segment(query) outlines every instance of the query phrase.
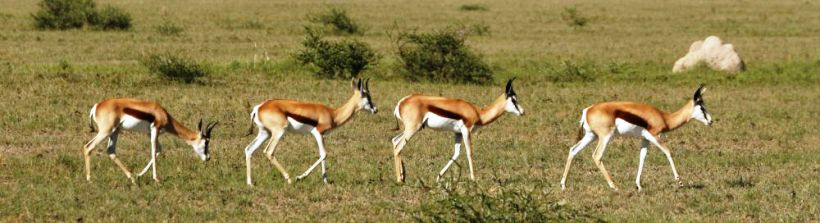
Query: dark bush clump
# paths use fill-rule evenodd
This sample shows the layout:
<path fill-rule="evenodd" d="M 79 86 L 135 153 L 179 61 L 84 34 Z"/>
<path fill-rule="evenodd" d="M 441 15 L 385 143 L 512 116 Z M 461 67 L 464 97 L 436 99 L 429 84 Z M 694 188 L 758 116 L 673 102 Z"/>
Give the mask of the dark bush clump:
<path fill-rule="evenodd" d="M 61 30 L 77 28 L 82 28 L 89 20 L 89 19 L 94 17 L 96 13 L 95 9 L 97 4 L 92 0 L 44 0 L 39 3 L 40 11 L 39 11 L 32 15 L 36 27 L 42 29 L 59 29 Z"/>
<path fill-rule="evenodd" d="M 465 36 L 453 30 L 446 30 L 429 33 L 403 33 L 399 35 L 399 45 L 398 49 L 400 59 L 403 64 L 404 72 L 401 74 L 407 79 L 413 81 L 425 80 L 449 83 L 474 83 L 483 84 L 492 82 L 492 72 L 489 67 L 480 56 L 470 51 L 465 44 Z"/>
<path fill-rule="evenodd" d="M 121 9 L 111 6 L 105 6 L 97 13 L 90 20 L 90 24 L 100 29 L 105 30 L 127 30 L 131 28 L 131 17 L 128 13 Z"/>
<path fill-rule="evenodd" d="M 465 11 L 487 11 L 489 10 L 487 6 L 479 4 L 465 4 L 467 5 L 462 5 L 460 8 L 460 10 Z"/>
<path fill-rule="evenodd" d="M 92 26 L 99 29 L 106 30 L 128 30 L 131 26 L 131 16 L 123 10 L 112 6 L 106 6 L 100 11 L 96 11 L 96 3 L 92 0 L 44 0 L 38 4 L 41 10 L 32 15 L 36 27 L 42 29 L 55 29 L 64 30 L 68 29 L 81 28 L 86 25 Z"/>
<path fill-rule="evenodd" d="M 176 81 L 187 83 L 191 83 L 202 77 L 207 75 L 207 68 L 193 60 L 170 54 L 155 54 L 147 56 L 140 62 L 152 72 L 156 74 L 161 75 L 165 78 Z"/>
<path fill-rule="evenodd" d="M 470 187 L 459 190 L 444 187 L 444 193 L 438 198 L 423 202 L 414 215 L 415 220 L 419 222 L 563 222 L 567 221 L 600 222 L 601 220 L 572 208 L 560 201 L 553 195 L 534 189 L 529 189 L 510 188 L 510 186 L 503 186 L 496 192 L 488 192 L 476 187 Z"/>
<path fill-rule="evenodd" d="M 320 34 L 315 30 L 306 27 L 306 38 L 302 42 L 304 48 L 298 51 L 295 55 L 296 60 L 303 64 L 312 64 L 320 69 L 315 73 L 318 77 L 327 78 L 340 78 L 344 79 L 356 77 L 363 71 L 369 68 L 377 63 L 379 56 L 365 43 L 355 40 L 344 40 L 335 42 L 323 40 Z"/>
<path fill-rule="evenodd" d="M 585 26 L 588 22 L 588 19 L 580 14 L 578 10 L 574 7 L 566 7 L 562 13 L 561 12 L 561 16 L 562 20 L 566 22 L 569 26 L 574 27 L 581 27 Z"/>
<path fill-rule="evenodd" d="M 362 34 L 362 31 L 359 25 L 357 24 L 350 18 L 345 10 L 333 8 L 325 12 L 315 16 L 311 20 L 314 22 L 320 23 L 333 28 L 335 32 L 339 33 L 354 34 Z"/>

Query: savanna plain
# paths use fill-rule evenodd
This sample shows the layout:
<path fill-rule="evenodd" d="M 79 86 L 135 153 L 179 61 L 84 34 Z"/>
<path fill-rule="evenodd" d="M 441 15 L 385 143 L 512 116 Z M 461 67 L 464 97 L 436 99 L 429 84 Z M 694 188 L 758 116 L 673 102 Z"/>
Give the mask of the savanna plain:
<path fill-rule="evenodd" d="M 483 1 L 477 10 L 462 9 L 469 1 L 141 1 L 129 0 L 96 2 L 120 7 L 132 14 L 133 26 L 129 31 L 70 30 L 46 31 L 33 28 L 31 14 L 38 10 L 37 1 L 0 0 L 0 197 L 0 222 L 54 221 L 389 221 L 556 220 L 634 222 L 696 221 L 719 222 L 811 222 L 820 220 L 819 146 L 820 112 L 820 1 Z M 360 77 L 371 78 L 371 95 L 380 113 L 362 113 L 326 137 L 330 185 L 324 185 L 318 172 L 289 186 L 258 150 L 253 160 L 255 187 L 245 185 L 244 147 L 255 137 L 246 135 L 250 123 L 248 107 L 269 98 L 289 98 L 338 106 L 351 95 L 350 80 L 316 78 L 313 67 L 300 65 L 292 56 L 299 48 L 310 16 L 334 8 L 342 8 L 365 29 L 362 35 L 330 35 L 334 39 L 357 38 L 373 47 L 382 59 Z M 90 107 L 102 99 L 116 97 L 134 97 L 159 101 L 177 119 L 192 127 L 200 119 L 220 122 L 211 141 L 211 161 L 201 162 L 184 142 L 167 134 L 160 137 L 164 150 L 158 161 L 159 184 L 144 176 L 133 186 L 100 147 L 92 159 L 92 182 L 85 182 L 81 146 L 95 134 L 88 131 Z M 684 185 L 677 187 L 665 156 L 655 148 L 650 148 L 640 193 L 633 187 L 639 152 L 639 139 L 615 138 L 603 158 L 620 191 L 610 190 L 591 158 L 590 146 L 574 160 L 565 192 L 559 185 L 569 147 L 573 145 L 581 109 L 596 102 L 615 100 L 641 101 L 671 112 L 682 106 L 701 82 L 709 87 L 704 100 L 716 123 L 708 127 L 694 121 L 661 139 L 671 150 Z M 503 81 L 516 76 L 517 98 L 528 114 L 519 118 L 509 114 L 474 134 L 476 181 L 470 182 L 464 155 L 439 184 L 435 182 L 436 173 L 452 155 L 452 133 L 422 130 L 402 153 L 408 172 L 406 184 L 395 183 L 390 138 L 396 135 L 393 108 L 400 98 L 412 93 L 458 97 L 483 106 L 504 92 Z M 396 33 L 425 31 L 478 27 L 484 32 L 468 36 L 466 44 L 492 67 L 494 82 L 484 85 L 405 81 L 399 74 L 401 61 L 396 58 Z M 701 69 L 684 73 L 670 73 L 673 62 L 685 54 L 691 42 L 714 34 L 733 44 L 748 66 L 745 72 L 731 74 Z M 209 75 L 192 84 L 169 81 L 149 71 L 138 61 L 146 55 L 159 52 L 177 52 L 209 66 Z M 292 175 L 300 173 L 318 157 L 316 143 L 310 135 L 287 134 L 277 150 L 277 157 Z M 118 156 L 132 170 L 140 169 L 149 159 L 148 136 L 125 132 L 119 139 Z M 571 25 L 561 17 L 571 7 L 587 19 L 585 25 Z M 162 35 L 159 27 L 172 22 L 183 30 L 177 35 Z"/>

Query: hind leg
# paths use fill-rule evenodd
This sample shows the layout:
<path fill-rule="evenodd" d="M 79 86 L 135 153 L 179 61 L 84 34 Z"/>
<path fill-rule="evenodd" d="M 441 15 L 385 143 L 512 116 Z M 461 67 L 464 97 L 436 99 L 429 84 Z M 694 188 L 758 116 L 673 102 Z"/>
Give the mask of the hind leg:
<path fill-rule="evenodd" d="M 84 156 L 86 177 L 87 181 L 91 181 L 91 172 L 90 174 L 91 169 L 90 165 L 91 155 L 97 145 L 110 136 L 113 128 L 109 127 L 104 128 L 101 126 L 97 135 L 93 138 L 87 143 L 85 144 L 83 154 Z"/>
<path fill-rule="evenodd" d="M 116 148 L 118 137 L 118 135 L 120 131 L 119 129 L 115 129 L 109 137 L 109 140 L 107 152 L 111 160 L 123 171 L 126 176 L 131 182 L 132 184 L 136 184 L 135 180 L 132 176 L 131 172 L 116 156 Z"/>
<path fill-rule="evenodd" d="M 565 167 L 564 173 L 560 183 L 562 190 L 564 190 L 566 181 L 571 164 L 575 156 L 587 146 L 596 139 L 596 135 L 592 132 L 587 132 L 582 139 L 572 147 L 570 148 L 569 153 Z"/>
<path fill-rule="evenodd" d="M 610 130 L 610 131 L 602 135 L 606 135 L 599 140 L 598 145 L 593 153 L 593 160 L 596 165 L 604 176 L 610 188 L 617 190 L 617 188 L 612 180 L 610 175 L 602 162 L 602 158 L 608 144 L 611 139 L 614 135 L 614 131 Z"/>

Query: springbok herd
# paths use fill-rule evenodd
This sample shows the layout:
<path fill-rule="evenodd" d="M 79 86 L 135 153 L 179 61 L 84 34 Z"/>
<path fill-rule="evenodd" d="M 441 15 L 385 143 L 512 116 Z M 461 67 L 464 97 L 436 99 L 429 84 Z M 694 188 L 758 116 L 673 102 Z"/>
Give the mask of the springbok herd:
<path fill-rule="evenodd" d="M 618 101 L 597 103 L 582 110 L 578 128 L 578 142 L 570 148 L 560 186 L 565 189 L 566 180 L 573 158 L 590 143 L 598 138 L 598 143 L 593 154 L 593 160 L 605 178 L 610 188 L 618 190 L 601 160 L 607 145 L 615 135 L 641 137 L 640 158 L 636 180 L 637 189 L 641 190 L 640 182 L 642 169 L 649 145 L 654 145 L 662 151 L 668 160 L 677 184 L 681 182 L 668 148 L 658 141 L 659 134 L 676 129 L 694 119 L 710 126 L 712 119 L 705 107 L 703 95 L 706 89 L 701 85 L 679 110 L 670 113 L 662 111 L 653 106 L 635 102 Z M 480 127 L 488 125 L 507 112 L 520 116 L 526 114 L 519 103 L 512 79 L 507 81 L 504 93 L 495 98 L 493 102 L 482 108 L 460 99 L 412 94 L 400 99 L 393 112 L 403 130 L 392 139 L 396 181 L 401 182 L 405 180 L 404 166 L 400 154 L 414 134 L 426 127 L 434 129 L 453 132 L 455 144 L 453 155 L 438 174 L 437 181 L 459 157 L 462 143 L 465 148 L 471 181 L 475 179 L 472 157 L 472 133 Z M 353 94 L 341 107 L 333 108 L 320 104 L 281 99 L 269 99 L 255 106 L 250 114 L 252 125 L 258 129 L 257 137 L 245 148 L 245 159 L 247 166 L 247 184 L 252 187 L 251 166 L 251 156 L 267 140 L 264 153 L 289 184 L 292 178 L 275 157 L 276 146 L 287 131 L 313 135 L 318 145 L 319 157 L 297 180 L 303 179 L 321 164 L 323 182 L 327 183 L 325 160 L 327 155 L 323 141 L 324 135 L 351 120 L 355 113 L 363 109 L 373 114 L 378 111 L 372 100 L 368 81 L 352 82 Z M 91 180 L 90 158 L 95 146 L 108 138 L 107 153 L 111 159 L 134 184 L 135 180 L 130 170 L 116 157 L 116 145 L 119 132 L 124 129 L 149 133 L 151 144 L 151 159 L 138 176 L 145 174 L 151 168 L 154 181 L 158 181 L 156 169 L 156 156 L 162 151 L 157 139 L 160 133 L 166 132 L 185 140 L 203 162 L 209 160 L 209 144 L 211 132 L 218 123 L 203 124 L 201 119 L 196 130 L 191 129 L 176 120 L 157 102 L 128 98 L 104 100 L 94 105 L 90 111 L 92 129 L 97 126 L 97 135 L 84 146 L 85 171 L 87 181 Z"/>

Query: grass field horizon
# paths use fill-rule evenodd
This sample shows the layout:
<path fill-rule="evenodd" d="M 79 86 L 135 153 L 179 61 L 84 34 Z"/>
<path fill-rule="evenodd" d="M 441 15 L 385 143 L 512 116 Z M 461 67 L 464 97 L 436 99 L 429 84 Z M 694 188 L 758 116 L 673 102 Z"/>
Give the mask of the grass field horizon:
<path fill-rule="evenodd" d="M 100 31 L 92 30 L 44 31 L 35 29 L 30 15 L 37 10 L 37 0 L 0 2 L 0 94 L 3 98 L 0 145 L 0 221 L 431 221 L 433 216 L 448 213 L 443 220 L 455 220 L 454 215 L 469 215 L 490 220 L 492 216 L 542 213 L 545 220 L 606 221 L 810 222 L 819 220 L 818 136 L 820 50 L 820 3 L 809 1 L 683 1 L 679 2 L 599 1 L 488 1 L 480 4 L 488 10 L 466 11 L 459 8 L 476 2 L 454 1 L 413 1 L 387 2 L 367 0 L 342 2 L 286 1 L 96 1 L 122 8 L 132 14 L 134 27 L 128 31 Z M 269 98 L 287 98 L 339 106 L 351 95 L 349 80 L 327 80 L 314 77 L 311 68 L 301 66 L 291 57 L 299 48 L 309 16 L 333 8 L 343 8 L 366 30 L 363 35 L 329 36 L 334 39 L 356 38 L 372 46 L 383 58 L 361 77 L 370 78 L 373 98 L 380 112 L 374 115 L 363 112 L 326 137 L 330 185 L 323 185 L 318 172 L 289 186 L 258 150 L 253 159 L 254 188 L 245 185 L 244 149 L 254 136 L 246 136 L 249 121 L 247 104 L 255 105 Z M 166 134 L 160 137 L 164 151 L 158 162 L 159 184 L 144 176 L 133 186 L 107 157 L 102 145 L 92 159 L 92 183 L 84 180 L 81 148 L 94 134 L 88 132 L 88 111 L 95 102 L 116 97 L 143 98 L 160 102 L 177 119 L 192 128 L 199 119 L 221 122 L 211 144 L 212 160 L 203 164 L 183 141 Z M 593 163 L 589 147 L 575 157 L 565 192 L 559 184 L 568 149 L 573 145 L 581 109 L 594 103 L 613 100 L 640 101 L 670 112 L 679 108 L 702 82 L 708 86 L 705 101 L 716 122 L 709 128 L 695 121 L 661 139 L 670 148 L 685 185 L 676 187 L 668 164 L 659 149 L 650 148 L 643 176 L 643 192 L 634 189 L 639 139 L 617 138 L 609 146 L 603 159 L 620 191 L 611 191 Z M 516 76 L 516 91 L 527 116 L 519 117 L 508 114 L 475 134 L 476 183 L 470 182 L 463 154 L 441 185 L 435 183 L 435 175 L 452 154 L 452 134 L 423 129 L 402 152 L 408 173 L 406 184 L 395 184 L 390 138 L 397 134 L 392 109 L 401 97 L 414 93 L 462 98 L 483 107 L 504 91 L 503 81 Z M 400 77 L 394 39 L 397 32 L 424 31 L 471 25 L 489 26 L 489 34 L 468 36 L 467 45 L 485 59 L 495 74 L 493 83 L 486 85 L 407 82 Z M 690 43 L 714 34 L 733 44 L 748 65 L 747 72 L 729 74 L 702 69 L 680 74 L 670 73 L 674 61 L 684 55 Z M 147 54 L 171 52 L 183 55 L 207 65 L 210 74 L 194 85 L 168 81 L 152 73 L 139 62 Z M 317 157 L 315 141 L 310 136 L 287 133 L 276 155 L 291 175 L 304 171 Z M 134 172 L 149 160 L 148 137 L 128 131 L 120 136 L 118 157 Z M 559 14 L 571 6 L 590 20 L 584 27 L 568 27 Z M 156 28 L 169 21 L 185 29 L 178 35 L 161 35 Z M 562 76 L 570 65 L 591 78 L 579 80 Z"/>

